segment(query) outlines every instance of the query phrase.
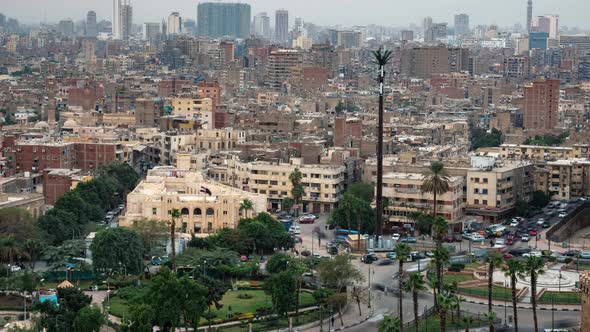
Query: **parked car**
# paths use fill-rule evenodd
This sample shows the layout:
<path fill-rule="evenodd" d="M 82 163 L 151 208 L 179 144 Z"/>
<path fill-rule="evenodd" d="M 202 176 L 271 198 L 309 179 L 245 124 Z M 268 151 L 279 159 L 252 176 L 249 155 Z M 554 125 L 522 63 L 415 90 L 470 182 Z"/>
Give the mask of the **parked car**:
<path fill-rule="evenodd" d="M 305 250 L 301 252 L 301 255 L 305 257 L 311 256 L 311 252 L 309 250 Z"/>
<path fill-rule="evenodd" d="M 542 252 L 537 250 L 538 251 L 533 251 L 523 254 L 522 257 L 543 257 Z"/>
<path fill-rule="evenodd" d="M 527 253 L 531 251 L 530 249 L 526 248 L 520 248 L 518 249 L 514 249 L 509 251 L 508 253 L 514 256 L 521 256 L 525 253 Z"/>
<path fill-rule="evenodd" d="M 388 252 L 386 255 L 387 258 L 390 259 L 394 260 L 397 259 L 397 253 L 395 252 Z"/>
<path fill-rule="evenodd" d="M 532 236 L 536 236 L 538 233 L 536 229 L 533 229 L 529 231 L 529 235 Z"/>
<path fill-rule="evenodd" d="M 512 220 L 509 225 L 509 226 L 513 227 L 517 227 L 519 224 L 519 223 L 516 219 L 512 219 Z"/>
<path fill-rule="evenodd" d="M 549 222 L 545 222 L 544 224 L 543 222 L 542 228 L 549 228 L 551 226 Z"/>
<path fill-rule="evenodd" d="M 296 234 L 296 235 L 301 234 L 301 230 L 300 226 L 294 225 L 289 228 L 289 233 Z"/>
<path fill-rule="evenodd" d="M 521 241 L 524 242 L 528 242 L 529 240 L 530 239 L 528 234 L 524 234 L 523 236 L 522 234 Z"/>
<path fill-rule="evenodd" d="M 315 219 L 308 216 L 303 216 L 299 218 L 299 222 L 302 224 L 313 224 L 315 221 Z"/>
<path fill-rule="evenodd" d="M 162 263 L 162 259 L 160 257 L 156 256 L 152 256 L 151 261 L 150 260 L 151 265 L 158 266 L 160 266 Z"/>
<path fill-rule="evenodd" d="M 400 234 L 396 233 L 392 234 L 392 240 L 395 241 L 399 241 L 400 239 Z"/>
<path fill-rule="evenodd" d="M 410 236 L 402 238 L 401 238 L 400 242 L 409 243 L 416 243 L 417 241 L 418 240 L 414 237 L 408 237 Z"/>
<path fill-rule="evenodd" d="M 337 255 L 338 253 L 338 248 L 334 246 L 330 246 L 328 249 L 328 254 L 333 255 Z"/>
<path fill-rule="evenodd" d="M 570 257 L 575 257 L 582 253 L 581 252 L 580 250 L 568 250 L 562 254 L 565 256 Z"/>
<path fill-rule="evenodd" d="M 450 243 L 454 242 L 454 237 L 451 235 L 447 235 L 444 240 L 446 241 L 444 242 Z"/>
<path fill-rule="evenodd" d="M 367 264 L 369 264 L 373 263 L 373 262 L 378 260 L 378 256 L 377 255 L 373 253 L 368 253 L 370 254 L 366 254 L 361 257 L 361 261 Z"/>
<path fill-rule="evenodd" d="M 511 238 L 507 238 L 505 242 L 505 245 L 509 246 L 514 244 L 514 240 Z"/>
<path fill-rule="evenodd" d="M 586 259 L 590 259 L 590 252 L 582 252 L 579 254 L 579 258 Z"/>
<path fill-rule="evenodd" d="M 485 239 L 485 237 L 484 236 L 479 234 L 473 233 L 470 238 L 471 241 L 476 242 L 484 241 Z"/>
<path fill-rule="evenodd" d="M 503 256 L 504 259 L 511 259 L 515 257 L 511 254 L 509 253 L 504 253 Z"/>
<path fill-rule="evenodd" d="M 543 218 L 539 218 L 537 221 L 537 225 L 543 225 L 541 224 L 545 223 L 545 219 Z"/>
<path fill-rule="evenodd" d="M 565 218 L 567 215 L 567 213 L 565 212 L 560 212 L 558 216 L 560 218 Z"/>

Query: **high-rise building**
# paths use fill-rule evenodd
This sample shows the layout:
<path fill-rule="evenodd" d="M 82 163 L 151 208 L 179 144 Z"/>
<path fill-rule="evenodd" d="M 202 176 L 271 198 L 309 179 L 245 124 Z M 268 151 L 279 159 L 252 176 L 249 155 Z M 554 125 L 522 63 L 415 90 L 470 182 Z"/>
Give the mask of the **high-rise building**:
<path fill-rule="evenodd" d="M 447 23 L 433 23 L 426 31 L 424 38 L 425 43 L 432 43 L 438 40 L 438 39 L 445 38 L 447 35 Z"/>
<path fill-rule="evenodd" d="M 289 15 L 287 9 L 280 9 L 275 12 L 275 37 L 276 41 L 283 43 L 287 41 L 289 36 Z"/>
<path fill-rule="evenodd" d="M 401 57 L 401 74 L 407 76 L 428 79 L 432 77 L 432 75 L 467 71 L 469 62 L 469 50 L 465 48 L 451 48 L 444 46 L 438 46 L 436 47 L 423 47 L 403 50 Z"/>
<path fill-rule="evenodd" d="M 282 49 L 271 52 L 269 57 L 268 78 L 267 84 L 274 90 L 280 90 L 285 83 L 291 78 L 293 67 L 301 66 L 303 59 L 303 53 L 299 51 L 291 49 Z"/>
<path fill-rule="evenodd" d="M 152 42 L 157 38 L 160 33 L 160 24 L 158 23 L 146 23 L 148 22 L 144 23 L 143 28 L 142 39 L 145 40 Z"/>
<path fill-rule="evenodd" d="M 461 14 L 455 15 L 455 35 L 458 36 L 463 36 L 468 35 L 470 30 L 469 25 L 469 16 L 465 13 Z"/>
<path fill-rule="evenodd" d="M 114 39 L 127 39 L 131 33 L 132 25 L 133 21 L 132 20 L 133 12 L 130 0 L 113 0 L 113 8 L 112 31 L 112 35 Z"/>
<path fill-rule="evenodd" d="M 527 32 L 531 33 L 532 21 L 533 8 L 533 4 L 532 0 L 528 0 L 527 5 L 527 24 L 526 29 L 527 27 Z"/>
<path fill-rule="evenodd" d="M 196 22 L 192 19 L 183 19 L 183 33 L 191 35 L 194 35 L 196 32 Z"/>
<path fill-rule="evenodd" d="M 74 23 L 71 19 L 67 19 L 65 20 L 61 20 L 58 25 L 58 32 L 63 35 L 66 36 L 73 36 L 74 34 Z"/>
<path fill-rule="evenodd" d="M 548 46 L 549 33 L 545 32 L 530 32 L 529 37 L 529 50 L 538 49 L 546 50 Z"/>
<path fill-rule="evenodd" d="M 548 79 L 546 80 L 538 80 L 529 85 L 524 87 L 524 120 L 523 124 L 525 129 L 533 132 L 533 134 L 541 134 L 549 132 L 555 128 L 558 121 L 560 80 L 554 79 Z"/>
<path fill-rule="evenodd" d="M 87 13 L 86 26 L 86 36 L 89 37 L 95 37 L 98 35 L 98 31 L 96 14 L 94 11 L 90 11 Z"/>
<path fill-rule="evenodd" d="M 6 24 L 6 16 L 4 14 L 0 13 L 0 27 L 4 27 Z"/>
<path fill-rule="evenodd" d="M 432 26 L 433 22 L 433 21 L 432 17 L 425 17 L 423 21 L 423 35 L 426 36 L 427 32 L 428 29 Z"/>
<path fill-rule="evenodd" d="M 228 37 L 233 38 L 248 38 L 250 33 L 251 9 L 250 4 L 238 3 L 217 3 L 208 2 L 198 4 L 197 11 L 197 35 L 212 38 Z"/>
<path fill-rule="evenodd" d="M 411 30 L 402 30 L 401 33 L 401 41 L 412 41 L 414 38 L 414 32 Z"/>
<path fill-rule="evenodd" d="M 557 39 L 559 35 L 559 15 L 545 15 L 543 16 L 538 16 L 533 19 L 532 26 L 532 31 L 539 32 L 545 32 L 549 34 L 549 38 L 553 39 Z"/>
<path fill-rule="evenodd" d="M 258 37 L 267 38 L 265 39 L 270 39 L 270 18 L 265 11 L 261 13 L 257 14 L 254 18 L 254 35 Z"/>
<path fill-rule="evenodd" d="M 168 16 L 167 33 L 169 35 L 179 34 L 182 33 L 182 19 L 180 16 L 179 12 L 173 12 Z"/>

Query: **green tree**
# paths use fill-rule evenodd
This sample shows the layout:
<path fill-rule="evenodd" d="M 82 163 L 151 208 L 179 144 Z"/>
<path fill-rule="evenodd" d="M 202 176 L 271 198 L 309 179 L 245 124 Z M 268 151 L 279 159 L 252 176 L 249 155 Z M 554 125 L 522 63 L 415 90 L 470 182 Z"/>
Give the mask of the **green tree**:
<path fill-rule="evenodd" d="M 268 261 L 266 265 L 266 269 L 269 274 L 273 274 L 282 272 L 288 270 L 291 261 L 291 257 L 284 253 L 278 252 L 271 256 Z"/>
<path fill-rule="evenodd" d="M 180 302 L 180 308 L 182 308 L 182 314 L 186 329 L 188 332 L 189 326 L 192 327 L 193 331 L 197 331 L 199 322 L 204 313 L 208 307 L 207 302 L 207 296 L 208 290 L 204 287 L 186 276 L 185 276 L 178 280 L 180 295 L 178 299 Z"/>
<path fill-rule="evenodd" d="M 445 193 L 449 190 L 449 185 L 450 179 L 448 174 L 445 168 L 443 162 L 435 161 L 431 163 L 429 168 L 423 175 L 422 191 L 433 195 L 433 211 L 432 215 L 436 218 L 437 214 L 437 197 Z"/>
<path fill-rule="evenodd" d="M 489 326 L 489 332 L 494 332 L 495 330 L 494 321 L 495 323 L 496 317 L 497 317 L 495 312 L 491 311 L 485 314 L 486 319 L 487 318 Z"/>
<path fill-rule="evenodd" d="M 7 236 L 0 237 L 0 253 L 4 260 L 4 261 L 9 263 L 10 267 L 12 267 L 15 259 L 20 253 L 20 248 L 14 236 L 11 235 Z M 9 268 L 9 272 L 11 271 Z"/>
<path fill-rule="evenodd" d="M 99 307 L 95 305 L 91 305 L 83 308 L 78 312 L 74 321 L 74 331 L 79 332 L 99 332 L 102 326 L 105 322 L 105 317 L 102 313 Z"/>
<path fill-rule="evenodd" d="M 56 270 L 65 267 L 69 259 L 73 257 L 79 257 L 85 252 L 86 248 L 86 243 L 81 240 L 69 240 L 64 242 L 59 246 L 50 246 L 46 247 L 43 253 L 44 258 L 50 266 L 52 270 Z"/>
<path fill-rule="evenodd" d="M 22 245 L 21 252 L 24 256 L 29 262 L 29 267 L 33 272 L 35 268 L 35 264 L 41 255 L 44 248 L 45 248 L 45 244 L 41 240 L 35 239 L 30 239 L 25 241 Z"/>
<path fill-rule="evenodd" d="M 171 210 L 171 220 L 169 225 L 170 227 L 170 234 L 171 254 L 171 258 L 172 270 L 176 272 L 176 254 L 175 239 L 176 225 L 176 221 L 179 217 L 180 219 L 181 214 L 179 210 L 175 208 Z"/>
<path fill-rule="evenodd" d="M 244 211 L 244 217 L 249 217 L 249 213 L 248 212 L 253 210 L 254 207 L 252 201 L 248 199 L 244 199 L 240 204 L 239 210 L 242 211 Z"/>
<path fill-rule="evenodd" d="M 533 315 L 534 324 L 535 332 L 539 330 L 538 324 L 537 313 L 537 286 L 538 276 L 545 272 L 544 260 L 540 257 L 532 257 L 528 257 L 524 264 L 524 269 L 525 273 L 529 276 L 530 280 L 531 290 L 531 300 Z"/>
<path fill-rule="evenodd" d="M 82 232 L 83 226 L 77 222 L 77 218 L 75 214 L 64 210 L 53 208 L 46 213 L 39 221 L 39 226 L 48 236 L 50 242 L 54 245 L 59 245 L 65 241 L 73 238 L 74 234 L 79 234 Z"/>
<path fill-rule="evenodd" d="M 12 236 L 17 242 L 21 243 L 30 239 L 34 239 L 38 236 L 34 221 L 30 213 L 26 210 L 18 208 L 5 208 L 0 210 L 0 236 Z"/>
<path fill-rule="evenodd" d="M 130 306 L 130 317 L 129 319 L 131 323 L 129 326 L 129 332 L 141 332 L 148 331 L 152 330 L 152 322 L 154 321 L 155 317 L 154 309 L 148 304 L 141 302 Z"/>
<path fill-rule="evenodd" d="M 517 300 L 518 302 L 517 293 L 517 289 L 516 287 L 518 279 L 518 276 L 524 274 L 524 265 L 518 260 L 513 258 L 506 261 L 506 263 L 502 269 L 506 277 L 510 277 L 512 302 L 514 321 L 514 331 L 518 332 L 518 323 Z"/>
<path fill-rule="evenodd" d="M 405 291 L 412 293 L 413 302 L 414 318 L 415 328 L 416 332 L 420 331 L 419 330 L 419 308 L 418 295 L 420 291 L 424 291 L 427 289 L 426 284 L 424 278 L 420 272 L 411 273 L 405 286 Z"/>
<path fill-rule="evenodd" d="M 25 321 L 27 317 L 26 315 L 27 311 L 27 304 L 27 293 L 32 295 L 36 288 L 37 282 L 36 276 L 32 273 L 28 271 L 24 271 L 24 273 L 18 276 L 18 289 L 24 294 L 23 299 L 25 311 Z"/>
<path fill-rule="evenodd" d="M 168 231 L 165 222 L 159 220 L 153 219 L 142 218 L 133 221 L 133 226 L 130 228 L 137 233 L 143 243 L 144 251 L 144 256 L 150 256 L 156 253 L 158 248 L 165 246 Z"/>
<path fill-rule="evenodd" d="M 525 200 L 518 198 L 515 204 L 515 213 L 519 216 L 528 216 L 529 207 L 529 203 Z"/>
<path fill-rule="evenodd" d="M 440 293 L 442 288 L 443 282 L 443 265 L 446 261 L 441 257 L 445 257 L 448 262 L 448 250 L 443 252 L 442 242 L 443 238 L 447 235 L 448 231 L 448 222 L 444 218 L 439 216 L 435 216 L 433 220 L 432 228 L 432 232 L 434 236 L 436 244 L 435 258 L 436 270 L 437 283 L 438 287 L 438 292 Z M 436 252 L 443 256 L 438 258 L 441 259 L 436 259 Z"/>
<path fill-rule="evenodd" d="M 399 317 L 395 317 L 388 315 L 384 315 L 383 320 L 379 323 L 378 332 L 400 332 L 403 330 L 399 327 L 402 323 Z"/>
<path fill-rule="evenodd" d="M 49 332 L 76 331 L 75 324 L 76 318 L 82 309 L 90 305 L 92 299 L 77 288 L 58 288 L 57 293 L 59 306 L 50 301 L 46 301 L 37 305 L 40 313 L 39 321 L 38 322 L 41 328 L 45 328 Z"/>
<path fill-rule="evenodd" d="M 347 304 L 348 300 L 347 294 L 338 292 L 328 297 L 327 302 L 332 311 L 334 311 L 338 313 L 341 326 L 341 327 L 344 326 L 343 318 L 342 317 L 342 313 Z"/>
<path fill-rule="evenodd" d="M 399 314 L 400 322 L 403 323 L 403 284 L 402 279 L 403 281 L 404 268 L 403 270 L 404 263 L 411 251 L 411 247 L 405 243 L 398 243 L 395 248 L 395 250 L 398 260 L 399 267 L 398 271 L 399 275 L 398 283 L 399 287 L 399 298 L 398 296 L 399 304 Z"/>
<path fill-rule="evenodd" d="M 289 197 L 286 197 L 282 199 L 281 206 L 281 210 L 284 211 L 290 211 L 293 206 L 295 203 L 293 199 Z"/>
<path fill-rule="evenodd" d="M 442 293 L 438 295 L 437 301 L 440 314 L 440 324 L 439 331 L 444 332 L 446 331 L 446 325 L 447 314 L 454 306 L 455 301 L 454 299 L 454 295 L 450 293 Z"/>
<path fill-rule="evenodd" d="M 323 313 L 326 309 L 328 305 L 328 301 L 329 297 L 333 295 L 334 293 L 332 290 L 324 288 L 317 288 L 312 294 L 314 298 L 320 309 L 320 326 L 323 326 Z"/>
<path fill-rule="evenodd" d="M 126 163 L 122 162 L 115 162 L 102 167 L 99 170 L 99 174 L 103 176 L 107 176 L 112 177 L 116 179 L 117 186 L 117 190 L 118 196 L 122 198 L 126 197 L 127 193 L 133 190 L 139 181 L 139 176 L 131 166 Z"/>
<path fill-rule="evenodd" d="M 533 194 L 532 199 L 530 204 L 534 207 L 539 209 L 544 207 L 548 204 L 550 200 L 550 196 L 545 193 L 542 191 L 534 191 Z"/>
<path fill-rule="evenodd" d="M 289 179 L 292 185 L 291 194 L 295 202 L 298 206 L 301 204 L 302 197 L 305 195 L 305 191 L 301 181 L 302 181 L 302 177 L 303 177 L 301 172 L 297 166 L 289 176 Z M 296 211 L 297 211 L 297 214 L 299 210 L 299 206 Z"/>
<path fill-rule="evenodd" d="M 109 275 L 115 271 L 120 273 L 139 274 L 143 271 L 143 256 L 144 250 L 143 245 L 139 236 L 135 231 L 125 228 L 107 228 L 97 233 L 90 247 L 93 254 L 93 265 L 96 270 L 103 271 Z"/>
<path fill-rule="evenodd" d="M 362 182 L 358 182 L 351 184 L 348 188 L 346 192 L 359 199 L 361 199 L 369 203 L 373 202 L 374 196 L 374 186 L 370 184 Z"/>
<path fill-rule="evenodd" d="M 271 296 L 273 309 L 277 315 L 282 317 L 287 316 L 290 309 L 294 307 L 296 300 L 297 284 L 296 276 L 289 271 L 284 271 L 271 275 L 265 284 L 265 291 Z"/>
<path fill-rule="evenodd" d="M 479 148 L 493 147 L 497 147 L 501 145 L 503 141 L 502 132 L 496 128 L 492 128 L 489 134 L 485 129 L 475 128 L 472 132 L 472 150 L 475 150 Z"/>
<path fill-rule="evenodd" d="M 492 312 L 493 285 L 493 274 L 496 267 L 500 266 L 503 262 L 503 258 L 501 253 L 497 251 L 493 251 L 488 253 L 485 260 L 488 265 L 488 312 Z"/>
<path fill-rule="evenodd" d="M 352 264 L 350 255 L 340 254 L 331 259 L 322 261 L 318 266 L 318 273 L 323 285 L 336 289 L 338 291 L 346 290 L 346 288 L 364 280 L 362 273 Z"/>

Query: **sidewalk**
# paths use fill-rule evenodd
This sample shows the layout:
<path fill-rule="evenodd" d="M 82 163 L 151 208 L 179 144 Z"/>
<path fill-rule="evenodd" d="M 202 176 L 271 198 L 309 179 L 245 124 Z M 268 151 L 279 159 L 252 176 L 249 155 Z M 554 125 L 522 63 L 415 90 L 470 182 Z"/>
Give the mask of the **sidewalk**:
<path fill-rule="evenodd" d="M 350 303 L 342 314 L 342 322 L 338 314 L 333 316 L 334 326 L 331 325 L 331 319 L 324 319 L 323 326 L 323 331 L 339 331 L 347 329 L 365 322 L 373 316 L 373 308 L 368 308 L 367 304 L 361 304 L 361 315 L 359 315 L 358 306 L 354 303 Z M 318 321 L 311 326 L 313 324 L 308 324 L 308 326 L 303 326 L 299 328 L 295 327 L 294 331 L 318 332 L 322 330 Z"/>

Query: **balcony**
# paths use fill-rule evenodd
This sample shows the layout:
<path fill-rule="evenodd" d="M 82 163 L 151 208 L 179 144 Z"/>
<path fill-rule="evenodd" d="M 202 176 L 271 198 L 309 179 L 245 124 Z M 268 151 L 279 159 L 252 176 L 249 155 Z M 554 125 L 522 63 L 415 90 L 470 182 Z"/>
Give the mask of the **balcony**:
<path fill-rule="evenodd" d="M 394 188 L 394 191 L 398 193 L 407 194 L 420 194 L 422 193 L 421 189 L 415 188 Z"/>

